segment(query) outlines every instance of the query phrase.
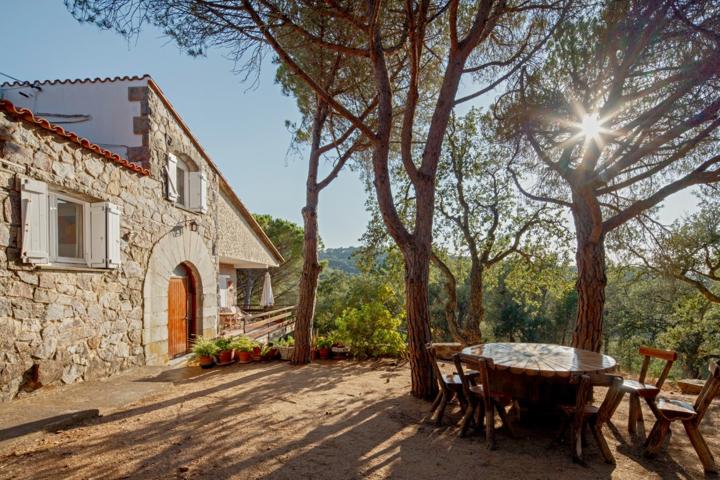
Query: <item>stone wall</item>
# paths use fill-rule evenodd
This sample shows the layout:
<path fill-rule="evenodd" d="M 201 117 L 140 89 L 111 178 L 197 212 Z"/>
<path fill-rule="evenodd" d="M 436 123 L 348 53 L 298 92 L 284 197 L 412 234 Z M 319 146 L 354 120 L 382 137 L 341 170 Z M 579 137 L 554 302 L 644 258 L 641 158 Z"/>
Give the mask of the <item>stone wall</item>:
<path fill-rule="evenodd" d="M 191 265 L 203 274 L 203 297 L 199 312 L 203 333 L 210 334 L 217 329 L 217 253 L 216 222 L 219 191 L 216 177 L 154 93 L 145 88 L 143 115 L 147 118 L 137 127 L 147 129 L 148 149 L 145 159 L 151 171 L 151 176 L 142 176 L 107 160 L 103 157 L 42 128 L 0 112 L 0 287 L 5 294 L 0 299 L 0 401 L 11 399 L 20 391 L 51 384 L 68 383 L 107 376 L 130 367 L 147 363 L 150 355 L 158 362 L 164 361 L 162 347 L 150 351 L 149 344 L 163 341 L 161 333 L 154 336 L 149 330 L 162 331 L 163 312 L 166 332 L 167 284 L 162 285 L 163 271 L 171 262 L 187 260 L 189 248 L 200 265 Z M 122 266 L 115 270 L 80 268 L 33 267 L 22 263 L 19 257 L 20 200 L 19 179 L 25 176 L 41 180 L 52 187 L 96 201 L 110 201 L 121 207 Z M 203 215 L 177 208 L 165 199 L 162 166 L 168 150 L 188 156 L 208 173 L 208 213 Z M 199 223 L 198 231 L 188 234 L 191 219 Z M 163 242 L 172 252 L 158 252 L 156 246 Z"/>
<path fill-rule="evenodd" d="M 221 257 L 242 259 L 265 265 L 276 266 L 277 262 L 267 248 L 258 241 L 247 222 L 241 215 L 226 194 L 221 191 L 218 202 L 218 221 L 220 228 L 218 239 L 218 252 Z"/>

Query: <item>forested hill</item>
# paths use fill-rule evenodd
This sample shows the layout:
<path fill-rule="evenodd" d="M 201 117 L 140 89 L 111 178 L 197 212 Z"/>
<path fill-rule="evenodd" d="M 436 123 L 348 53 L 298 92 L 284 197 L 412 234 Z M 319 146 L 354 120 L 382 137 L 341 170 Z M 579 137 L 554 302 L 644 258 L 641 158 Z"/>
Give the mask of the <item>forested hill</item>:
<path fill-rule="evenodd" d="M 353 255 L 358 249 L 358 247 L 341 247 L 337 248 L 330 248 L 320 251 L 319 256 L 320 260 L 328 261 L 328 267 L 334 269 L 343 271 L 350 274 L 358 274 L 359 270 L 356 265 Z"/>

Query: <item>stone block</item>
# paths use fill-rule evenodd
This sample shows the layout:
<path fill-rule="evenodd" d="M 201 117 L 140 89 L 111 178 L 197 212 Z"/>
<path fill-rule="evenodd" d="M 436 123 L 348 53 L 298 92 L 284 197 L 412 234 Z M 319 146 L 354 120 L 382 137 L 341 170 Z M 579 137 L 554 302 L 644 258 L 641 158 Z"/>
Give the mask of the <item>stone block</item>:
<path fill-rule="evenodd" d="M 37 274 L 30 272 L 20 270 L 16 272 L 16 273 L 21 280 L 26 283 L 35 286 L 39 285 L 39 279 Z"/>

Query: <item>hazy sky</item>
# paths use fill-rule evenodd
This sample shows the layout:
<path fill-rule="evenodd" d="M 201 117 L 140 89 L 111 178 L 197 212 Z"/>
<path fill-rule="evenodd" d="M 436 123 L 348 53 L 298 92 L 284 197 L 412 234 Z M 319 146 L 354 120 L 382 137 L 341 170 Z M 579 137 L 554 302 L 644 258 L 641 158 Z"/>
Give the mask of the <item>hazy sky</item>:
<path fill-rule="evenodd" d="M 151 74 L 211 157 L 218 165 L 250 211 L 286 218 L 301 224 L 300 210 L 304 202 L 306 162 L 295 154 L 288 155 L 290 136 L 285 126 L 285 120 L 298 121 L 299 116 L 293 99 L 285 96 L 274 82 L 274 72 L 271 66 L 263 70 L 259 85 L 255 89 L 232 72 L 233 63 L 216 51 L 203 58 L 192 58 L 181 53 L 178 48 L 158 31 L 147 30 L 131 45 L 118 34 L 75 21 L 65 8 L 62 0 L 0 0 L 0 15 L 2 19 L 3 45 L 0 51 L 0 71 L 24 80 Z M 322 193 L 320 207 L 320 230 L 325 246 L 333 247 L 357 244 L 369 218 L 364 208 L 365 194 L 362 183 L 355 174 L 346 170 Z M 0 77 L 0 84 L 9 79 Z"/>
<path fill-rule="evenodd" d="M 151 74 L 211 157 L 219 166 L 247 207 L 255 213 L 266 213 L 302 224 L 300 209 L 304 202 L 306 162 L 296 154 L 288 155 L 290 136 L 285 126 L 285 120 L 298 121 L 299 116 L 293 99 L 282 95 L 279 86 L 275 84 L 273 66 L 263 69 L 258 86 L 254 88 L 232 72 L 233 64 L 218 51 L 211 51 L 207 57 L 193 58 L 181 53 L 175 45 L 158 31 L 149 28 L 135 41 L 130 44 L 118 34 L 75 21 L 65 8 L 62 0 L 0 0 L 0 15 L 2 19 L 3 45 L 0 51 L 0 71 L 24 80 Z M 365 210 L 365 191 L 357 175 L 345 170 L 322 194 L 320 204 L 320 232 L 326 247 L 356 245 L 366 226 L 369 216 Z M 693 208 L 695 201 L 690 192 L 682 192 L 666 199 L 661 218 L 667 222 Z"/>

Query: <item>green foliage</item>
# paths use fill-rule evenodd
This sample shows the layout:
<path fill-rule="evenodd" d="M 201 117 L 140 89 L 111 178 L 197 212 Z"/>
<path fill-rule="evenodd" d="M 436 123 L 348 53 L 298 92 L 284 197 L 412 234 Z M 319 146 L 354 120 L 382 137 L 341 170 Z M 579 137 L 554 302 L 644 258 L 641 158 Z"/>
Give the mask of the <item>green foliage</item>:
<path fill-rule="evenodd" d="M 240 336 L 232 340 L 229 346 L 230 348 L 238 351 L 247 352 L 251 352 L 254 347 L 258 345 L 255 341 L 248 337 Z"/>
<path fill-rule="evenodd" d="M 487 280 L 486 299 L 486 336 L 497 340 L 558 343 L 565 344 L 569 341 L 575 317 L 577 295 L 574 289 L 574 271 L 567 263 L 556 256 L 548 255 L 531 264 L 517 258 L 507 260 L 494 270 Z"/>
<path fill-rule="evenodd" d="M 293 305 L 297 303 L 298 293 L 298 279 L 302 268 L 303 228 L 287 220 L 273 217 L 269 215 L 253 215 L 285 260 L 281 266 L 271 271 L 274 297 L 276 305 Z M 258 270 L 242 271 L 239 276 L 238 292 L 240 305 L 244 304 L 245 286 L 249 275 L 253 285 L 250 304 L 259 305 L 262 289 L 264 272 Z"/>
<path fill-rule="evenodd" d="M 667 327 L 659 336 L 659 343 L 678 352 L 681 362 L 684 367 L 684 374 L 693 377 L 702 376 L 706 370 L 709 358 L 720 356 L 720 306 L 710 303 L 699 295 L 689 295 L 678 302 Z"/>
<path fill-rule="evenodd" d="M 356 261 L 353 257 L 358 248 L 356 247 L 342 247 L 338 248 L 328 248 L 319 252 L 319 259 L 328 263 L 326 268 L 342 271 L 349 274 L 356 274 L 360 273 Z"/>
<path fill-rule="evenodd" d="M 399 328 L 403 322 L 403 316 L 394 316 L 381 301 L 373 301 L 357 307 L 346 309 L 337 320 L 337 331 L 334 337 L 347 346 L 356 357 L 361 358 L 387 356 L 399 356 L 405 353 L 407 346 L 405 336 L 399 332 Z"/>
<path fill-rule="evenodd" d="M 214 342 L 216 347 L 217 347 L 218 351 L 224 351 L 229 350 L 233 348 L 231 345 L 232 345 L 233 341 L 231 338 L 223 337 L 217 337 Z"/>
<path fill-rule="evenodd" d="M 336 270 L 329 270 L 322 273 L 319 281 L 315 320 L 315 330 L 321 334 L 328 334 L 336 328 L 336 319 L 348 308 L 358 308 L 363 305 L 375 301 L 381 302 L 393 315 L 399 315 L 403 310 L 403 299 L 396 288 L 378 275 L 368 274 L 352 275 Z"/>
<path fill-rule="evenodd" d="M 289 335 L 285 338 L 281 339 L 276 342 L 275 343 L 276 346 L 283 347 L 291 347 L 295 345 L 295 341 L 293 335 Z"/>
<path fill-rule="evenodd" d="M 216 355 L 219 351 L 215 341 L 212 339 L 200 336 L 194 340 L 192 347 L 192 352 L 195 357 L 206 356 L 211 356 Z"/>
<path fill-rule="evenodd" d="M 333 344 L 333 339 L 329 337 L 324 336 L 320 336 L 315 338 L 315 344 L 318 349 L 329 348 L 331 348 Z"/>

